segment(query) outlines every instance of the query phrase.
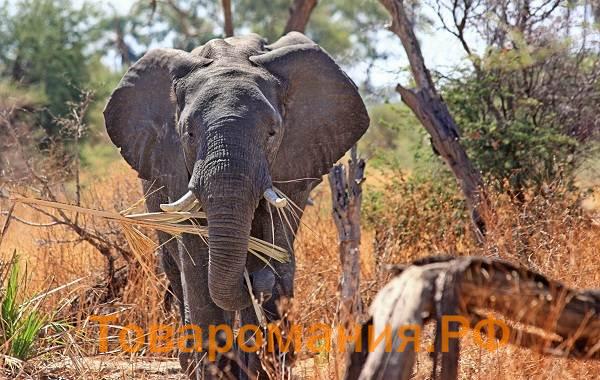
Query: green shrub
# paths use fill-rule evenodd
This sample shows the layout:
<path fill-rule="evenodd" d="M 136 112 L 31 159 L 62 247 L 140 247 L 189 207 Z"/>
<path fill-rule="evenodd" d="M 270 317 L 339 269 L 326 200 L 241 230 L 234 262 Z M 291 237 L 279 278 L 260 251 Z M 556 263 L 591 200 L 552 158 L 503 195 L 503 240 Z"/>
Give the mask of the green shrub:
<path fill-rule="evenodd" d="M 41 310 L 41 305 L 45 295 L 40 295 L 25 301 L 23 293 L 25 289 L 24 282 L 26 275 L 22 274 L 18 261 L 18 257 L 15 253 L 11 260 L 3 265 L 1 269 L 0 278 L 4 286 L 0 291 L 0 353 L 9 357 L 24 361 L 35 355 L 46 343 L 50 343 L 50 339 L 42 335 L 47 330 L 58 330 L 63 331 L 68 326 L 61 322 L 53 322 L 53 314 L 48 314 Z M 6 363 L 10 365 L 11 361 L 7 359 Z"/>
<path fill-rule="evenodd" d="M 475 65 L 476 69 L 456 71 L 455 78 L 443 80 L 442 93 L 462 134 L 461 140 L 475 164 L 497 191 L 506 191 L 505 180 L 509 182 L 509 192 L 522 197 L 523 189 L 541 188 L 558 179 L 574 183 L 576 170 L 585 158 L 585 153 L 598 130 L 597 110 L 600 105 L 597 93 L 599 89 L 594 79 L 597 74 L 597 56 L 584 52 L 574 53 L 569 44 L 563 41 L 546 40 L 537 44 L 520 42 L 512 49 L 489 49 L 482 61 Z"/>
<path fill-rule="evenodd" d="M 361 155 L 369 160 L 369 167 L 380 169 L 399 169 L 411 171 L 415 168 L 423 153 L 423 142 L 428 140 L 424 137 L 426 133 L 411 111 L 404 104 L 396 103 L 386 103 L 369 107 L 369 113 L 371 120 L 371 124 L 368 130 L 359 143 L 359 151 Z M 425 156 L 431 156 L 431 149 L 427 147 Z"/>

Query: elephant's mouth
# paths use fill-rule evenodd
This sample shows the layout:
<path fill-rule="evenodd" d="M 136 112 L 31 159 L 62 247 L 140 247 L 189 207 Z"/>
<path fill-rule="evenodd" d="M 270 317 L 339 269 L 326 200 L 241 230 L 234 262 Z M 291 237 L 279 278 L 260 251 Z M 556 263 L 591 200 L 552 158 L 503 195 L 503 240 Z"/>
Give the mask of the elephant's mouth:
<path fill-rule="evenodd" d="M 174 212 L 189 211 L 190 208 L 193 207 L 194 203 L 197 199 L 191 190 L 189 191 L 179 199 L 172 203 L 160 204 L 161 209 L 166 212 Z M 287 199 L 279 197 L 279 195 L 272 189 L 274 188 L 269 187 L 264 191 L 263 196 L 268 203 L 277 208 L 285 208 L 287 205 Z"/>

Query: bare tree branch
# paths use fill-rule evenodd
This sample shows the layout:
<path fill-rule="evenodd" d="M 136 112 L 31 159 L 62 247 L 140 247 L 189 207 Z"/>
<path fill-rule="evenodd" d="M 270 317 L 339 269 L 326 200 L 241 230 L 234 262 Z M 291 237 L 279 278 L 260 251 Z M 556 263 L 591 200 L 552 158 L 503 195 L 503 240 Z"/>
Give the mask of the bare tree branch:
<path fill-rule="evenodd" d="M 12 216 L 10 211 L 8 212 L 0 212 L 0 214 L 5 215 L 9 218 L 11 218 L 20 223 L 26 225 L 34 227 L 50 227 L 55 226 L 61 224 L 55 221 L 48 223 L 37 223 L 29 221 L 13 215 Z"/>
<path fill-rule="evenodd" d="M 12 214 L 13 214 L 15 206 L 14 202 L 10 207 L 8 212 L 7 213 L 7 217 L 0 231 L 0 247 L 10 224 Z"/>
<path fill-rule="evenodd" d="M 234 36 L 234 30 L 231 5 L 231 0 L 222 0 L 222 4 L 224 17 L 224 32 L 226 37 L 230 37 Z"/>
<path fill-rule="evenodd" d="M 289 7 L 289 16 L 284 31 L 284 35 L 292 31 L 296 31 L 304 33 L 312 12 L 316 6 L 318 1 L 316 0 L 294 0 L 293 4 Z"/>
<path fill-rule="evenodd" d="M 66 193 L 63 187 L 57 184 L 67 176 L 74 180 L 75 186 L 74 203 L 81 204 L 81 189 L 78 151 L 80 139 L 84 134 L 87 127 L 85 123 L 85 116 L 93 97 L 91 92 L 83 91 L 80 103 L 71 105 L 72 109 L 68 117 L 56 119 L 57 124 L 61 126 L 60 137 L 68 139 L 64 141 L 57 141 L 51 140 L 50 148 L 43 156 L 50 155 L 51 159 L 34 164 L 31 155 L 27 153 L 21 141 L 22 137 L 17 133 L 17 127 L 12 121 L 13 109 L 0 114 L 0 121 L 5 125 L 9 135 L 13 140 L 17 151 L 25 165 L 29 181 L 24 185 L 28 187 L 37 186 L 39 190 L 35 189 L 39 196 L 44 197 L 56 202 L 61 200 Z M 49 219 L 49 223 L 37 223 L 12 215 L 8 215 L 7 222 L 14 219 L 21 223 L 34 227 L 45 227 L 62 226 L 75 235 L 73 239 L 68 238 L 60 240 L 46 239 L 41 243 L 75 243 L 86 242 L 99 252 L 107 261 L 107 283 L 109 287 L 109 296 L 117 294 L 115 286 L 116 280 L 115 262 L 119 254 L 129 265 L 133 262 L 131 253 L 123 248 L 123 236 L 114 239 L 115 235 L 110 233 L 113 228 L 109 222 L 101 232 L 97 225 L 88 223 L 80 217 L 78 212 L 71 216 L 60 209 L 52 213 L 35 206 L 29 206 L 34 210 L 40 213 Z M 65 147 L 74 148 L 74 152 L 65 151 Z M 65 162 L 57 163 L 57 159 L 66 159 Z M 41 158 L 42 154 L 32 157 Z"/>
<path fill-rule="evenodd" d="M 488 207 L 483 181 L 479 172 L 472 164 L 466 152 L 459 142 L 460 137 L 458 129 L 444 102 L 435 89 L 430 73 L 425 64 L 418 41 L 404 7 L 403 0 L 380 0 L 392 16 L 392 23 L 390 28 L 400 39 L 405 49 L 416 85 L 416 89 L 409 89 L 397 84 L 396 91 L 400 93 L 402 100 L 415 114 L 430 135 L 433 148 L 442 158 L 450 168 L 457 179 L 469 209 L 477 238 L 481 242 L 483 242 L 485 231 L 485 224 L 482 216 L 484 207 Z"/>

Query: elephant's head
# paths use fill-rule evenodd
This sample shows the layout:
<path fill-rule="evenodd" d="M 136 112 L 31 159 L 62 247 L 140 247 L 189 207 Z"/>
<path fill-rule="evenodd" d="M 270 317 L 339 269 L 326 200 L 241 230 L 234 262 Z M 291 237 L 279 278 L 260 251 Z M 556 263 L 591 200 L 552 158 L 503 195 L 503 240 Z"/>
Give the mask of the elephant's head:
<path fill-rule="evenodd" d="M 142 179 L 153 181 L 168 188 L 175 202 L 162 206 L 166 210 L 181 209 L 195 199 L 199 200 L 207 214 L 209 234 L 209 288 L 211 297 L 218 306 L 229 311 L 250 306 L 250 299 L 243 285 L 243 276 L 253 215 L 263 197 L 277 207 L 286 203 L 272 191 L 272 182 L 306 178 L 320 178 L 364 133 L 369 123 L 367 112 L 354 84 L 319 46 L 299 33 L 291 33 L 269 46 L 258 36 L 213 40 L 190 53 L 167 49 L 157 49 L 149 52 L 129 69 L 112 95 L 104 112 L 107 131 L 125 159 L 139 174 Z"/>

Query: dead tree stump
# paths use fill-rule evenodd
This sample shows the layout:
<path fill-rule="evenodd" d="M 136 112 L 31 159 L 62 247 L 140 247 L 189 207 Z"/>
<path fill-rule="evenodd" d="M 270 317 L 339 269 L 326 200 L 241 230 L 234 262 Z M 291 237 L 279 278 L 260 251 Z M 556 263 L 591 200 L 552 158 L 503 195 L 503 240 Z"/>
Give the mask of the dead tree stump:
<path fill-rule="evenodd" d="M 362 311 L 362 306 L 359 289 L 360 281 L 360 214 L 362 195 L 362 190 L 361 186 L 364 179 L 365 161 L 357 157 L 356 145 L 351 149 L 351 158 L 346 169 L 343 164 L 335 165 L 329 173 L 329 181 L 331 189 L 333 216 L 338 232 L 340 257 L 342 272 L 339 288 L 340 294 L 340 300 L 338 312 L 338 321 L 344 325 L 352 323 L 356 316 L 360 315 Z"/>

